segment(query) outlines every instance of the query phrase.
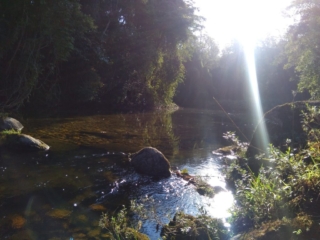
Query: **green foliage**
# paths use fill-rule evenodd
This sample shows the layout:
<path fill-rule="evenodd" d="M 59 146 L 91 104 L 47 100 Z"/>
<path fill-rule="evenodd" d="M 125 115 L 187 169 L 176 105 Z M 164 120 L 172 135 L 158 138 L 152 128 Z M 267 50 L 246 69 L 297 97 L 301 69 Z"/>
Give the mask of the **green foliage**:
<path fill-rule="evenodd" d="M 128 211 L 124 206 L 114 217 L 106 213 L 102 213 L 99 223 L 100 228 L 107 229 L 110 239 L 120 240 L 121 239 L 148 239 L 147 236 L 138 232 L 142 225 L 142 220 L 156 220 L 159 226 L 164 227 L 161 234 L 164 239 L 228 239 L 228 234 L 221 220 L 215 219 L 211 217 L 202 209 L 200 216 L 195 217 L 185 214 L 182 212 L 177 213 L 169 225 L 163 224 L 158 218 L 154 200 L 151 198 L 146 197 L 145 199 L 142 199 L 142 203 L 138 203 L 136 200 L 132 200 L 131 203 L 130 210 L 138 216 L 139 220 L 136 227 L 134 228 L 129 227 Z M 150 205 L 152 210 L 145 208 L 144 204 L 147 200 Z"/>
<path fill-rule="evenodd" d="M 319 110 L 318 106 L 314 106 L 306 105 L 307 109 L 307 110 L 302 112 L 302 125 L 303 129 L 308 135 L 309 140 L 311 140 L 311 144 L 315 142 L 319 142 L 320 138 L 320 129 L 319 131 L 320 123 L 320 108 Z"/>
<path fill-rule="evenodd" d="M 317 1 L 309 0 L 297 0 L 292 3 L 291 9 L 293 9 L 295 15 L 301 20 L 296 24 L 291 26 L 287 34 L 288 40 L 286 51 L 288 58 L 287 67 L 294 67 L 300 77 L 298 88 L 300 91 L 307 90 L 309 91 L 313 99 L 318 99 L 320 95 L 320 73 L 319 69 L 320 59 L 319 43 L 320 35 L 320 8 Z"/>
<path fill-rule="evenodd" d="M 192 53 L 191 56 L 184 64 L 186 71 L 185 79 L 183 83 L 180 84 L 177 90 L 177 93 L 174 99 L 177 104 L 184 107 L 199 107 L 201 108 L 208 107 L 208 103 L 212 101 L 212 97 L 214 86 L 211 80 L 214 68 L 218 63 L 218 58 L 219 50 L 216 44 L 210 36 L 204 35 L 200 35 L 197 39 L 191 38 L 188 42 L 188 47 Z"/>
<path fill-rule="evenodd" d="M 42 91 L 48 91 L 57 81 L 59 70 L 59 63 L 68 60 L 69 56 L 75 49 L 75 40 L 83 38 L 86 33 L 94 29 L 92 20 L 80 11 L 80 3 L 76 0 L 61 0 L 55 1 L 37 0 L 33 1 L 19 0 L 14 2 L 5 0 L 0 3 L 0 42 L 0 102 L 0 108 L 12 108 L 19 107 L 37 89 L 46 86 Z"/>
<path fill-rule="evenodd" d="M 230 168 L 227 176 L 230 180 L 234 174 L 235 168 L 238 175 L 239 175 L 235 181 L 236 189 L 236 193 L 235 197 L 237 202 L 233 212 L 233 224 L 236 225 L 244 221 L 248 224 L 257 228 L 267 221 L 271 221 L 280 220 L 284 218 L 290 219 L 290 224 L 296 229 L 295 234 L 308 231 L 312 224 L 310 217 L 318 215 L 320 211 L 315 201 L 318 197 L 320 189 L 320 172 L 319 163 L 320 150 L 318 140 L 318 131 L 316 131 L 314 122 L 316 121 L 318 114 L 317 108 L 310 107 L 308 112 L 304 112 L 303 124 L 306 130 L 309 134 L 309 141 L 308 148 L 300 151 L 299 153 L 294 153 L 290 146 L 291 141 L 287 139 L 287 149 L 285 153 L 270 145 L 268 154 L 259 157 L 266 163 L 260 169 L 257 176 L 246 166 L 235 165 Z"/>
<path fill-rule="evenodd" d="M 145 240 L 150 239 L 145 235 L 138 232 L 138 231 L 141 227 L 141 223 L 139 223 L 137 227 L 133 228 L 129 227 L 128 217 L 127 214 L 127 210 L 125 206 L 123 206 L 123 207 L 115 216 L 111 216 L 106 213 L 102 213 L 101 217 L 99 221 L 99 226 L 104 229 L 108 230 L 108 235 L 109 233 L 108 239 L 115 240 L 128 239 L 137 240 L 137 239 L 141 240 Z"/>
<path fill-rule="evenodd" d="M 131 107 L 152 107 L 171 104 L 178 83 L 183 81 L 185 71 L 183 64 L 188 55 L 185 45 L 188 40 L 196 30 L 200 29 L 200 18 L 195 15 L 195 8 L 192 1 L 177 0 L 171 1 L 163 1 L 151 0 L 147 1 L 137 0 L 131 1 L 121 0 L 116 3 L 112 1 L 63 0 L 52 1 L 42 0 L 29 1 L 21 0 L 13 2 L 7 0 L 0 2 L 0 108 L 10 109 L 19 107 L 28 100 L 36 106 L 55 106 L 69 102 L 84 102 L 98 99 L 108 103 L 114 103 Z"/>
<path fill-rule="evenodd" d="M 178 212 L 170 223 L 163 228 L 162 235 L 163 239 L 173 240 L 186 239 L 221 239 L 221 240 L 225 239 L 229 239 L 227 231 L 224 227 L 222 221 L 220 220 L 209 217 L 205 212 L 200 215 L 196 217 L 191 216 L 186 214 L 182 212 Z"/>
<path fill-rule="evenodd" d="M 186 60 L 187 54 L 185 45 L 188 39 L 192 34 L 191 30 L 199 28 L 199 20 L 195 13 L 195 9 L 191 3 L 182 0 L 166 1 L 158 1 L 154 0 L 144 1 L 136 0 L 129 3 L 126 1 L 118 1 L 116 8 L 106 3 L 101 9 L 109 9 L 110 13 L 106 21 L 110 23 L 106 29 L 109 37 L 105 37 L 104 41 L 101 45 L 103 57 L 107 59 L 106 68 L 100 70 L 103 72 L 104 90 L 102 97 L 103 101 L 110 102 L 131 107 L 140 107 L 147 108 L 170 104 L 173 97 L 178 83 L 182 81 L 184 76 L 184 67 L 182 63 Z M 121 13 L 116 10 L 121 8 Z M 122 22 L 117 22 L 120 17 Z M 107 68 L 109 72 L 104 72 Z"/>

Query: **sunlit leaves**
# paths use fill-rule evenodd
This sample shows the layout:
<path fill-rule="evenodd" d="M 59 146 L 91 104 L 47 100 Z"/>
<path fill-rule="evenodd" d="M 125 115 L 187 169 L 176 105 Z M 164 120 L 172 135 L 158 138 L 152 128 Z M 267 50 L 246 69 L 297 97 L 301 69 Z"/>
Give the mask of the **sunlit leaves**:
<path fill-rule="evenodd" d="M 320 67 L 319 69 L 320 61 L 320 20 L 320 2 L 312 0 L 295 0 L 292 5 L 291 8 L 295 10 L 295 14 L 299 19 L 299 21 L 289 29 L 287 36 L 288 36 L 288 42 L 286 48 L 286 52 L 288 56 L 288 62 L 287 67 L 291 67 L 293 66 L 300 76 L 300 81 L 298 87 L 299 91 L 307 90 L 309 91 L 313 99 L 318 99 L 320 95 Z"/>

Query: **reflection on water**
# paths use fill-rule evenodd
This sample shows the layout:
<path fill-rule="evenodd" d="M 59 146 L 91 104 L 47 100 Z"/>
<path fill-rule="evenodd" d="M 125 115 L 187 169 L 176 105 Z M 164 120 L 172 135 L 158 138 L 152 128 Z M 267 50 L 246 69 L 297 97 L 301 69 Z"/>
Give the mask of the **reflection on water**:
<path fill-rule="evenodd" d="M 129 168 L 126 153 L 135 152 L 146 146 L 152 146 L 157 148 L 167 156 L 173 166 L 181 169 L 185 168 L 193 175 L 201 175 L 210 185 L 225 187 L 218 162 L 211 152 L 225 144 L 222 134 L 235 129 L 222 114 L 208 111 L 179 110 L 175 112 L 155 112 L 136 114 L 101 115 L 58 119 L 31 119 L 24 122 L 25 127 L 24 132 L 42 140 L 52 146 L 48 152 L 36 153 L 7 152 L 3 148 L 0 153 L 0 210 L 2 218 L 0 220 L 0 238 L 19 239 L 102 239 L 105 233 L 98 226 L 98 221 L 102 212 L 112 212 L 134 199 L 141 200 L 147 197 L 154 200 L 145 202 L 145 208 L 155 210 L 158 219 L 166 224 L 179 209 L 191 214 L 198 214 L 201 207 L 214 216 L 222 218 L 228 217 L 228 209 L 234 200 L 230 192 L 221 192 L 212 199 L 200 196 L 188 182 L 174 176 L 157 182 L 149 177 L 138 175 Z M 156 231 L 156 222 L 146 221 L 143 226 L 143 231 L 153 239 L 157 239 L 160 233 Z"/>

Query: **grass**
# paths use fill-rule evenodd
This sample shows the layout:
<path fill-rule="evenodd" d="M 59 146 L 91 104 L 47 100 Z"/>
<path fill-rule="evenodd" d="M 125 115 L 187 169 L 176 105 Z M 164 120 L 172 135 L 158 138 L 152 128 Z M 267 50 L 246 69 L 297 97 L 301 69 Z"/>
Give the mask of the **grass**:
<path fill-rule="evenodd" d="M 139 232 L 139 231 L 141 227 L 141 223 L 140 221 L 136 227 L 131 227 L 129 224 L 127 208 L 124 205 L 123 207 L 119 212 L 114 215 L 105 213 L 102 213 L 101 218 L 100 216 L 99 226 L 102 228 L 107 230 L 108 235 L 108 239 L 115 240 L 129 239 L 132 240 L 148 240 L 149 238 L 145 235 Z"/>
<path fill-rule="evenodd" d="M 234 182 L 235 199 L 237 203 L 233 208 L 231 223 L 234 227 L 235 232 L 247 232 L 251 228 L 251 232 L 261 233 L 265 229 L 272 228 L 272 224 L 278 223 L 282 226 L 286 226 L 286 232 L 289 229 L 290 234 L 298 236 L 302 239 L 311 229 L 316 227 L 313 219 L 317 218 L 320 214 L 320 207 L 318 203 L 320 199 L 320 131 L 316 127 L 320 126 L 320 112 L 315 108 L 310 109 L 311 114 L 303 113 L 304 119 L 303 126 L 308 136 L 308 146 L 298 152 L 290 148 L 290 140 L 287 141 L 287 149 L 284 153 L 270 144 L 268 153 L 259 157 L 265 164 L 260 169 L 258 174 L 254 174 L 247 166 L 236 163 L 228 169 L 226 174 L 230 181 Z"/>

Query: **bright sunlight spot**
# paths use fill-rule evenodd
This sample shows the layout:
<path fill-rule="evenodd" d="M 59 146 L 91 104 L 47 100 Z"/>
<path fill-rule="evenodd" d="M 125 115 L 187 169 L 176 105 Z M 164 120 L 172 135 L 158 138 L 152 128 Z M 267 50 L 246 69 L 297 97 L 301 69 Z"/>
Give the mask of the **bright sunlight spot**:
<path fill-rule="evenodd" d="M 216 194 L 214 198 L 213 199 L 213 203 L 211 198 L 210 200 L 212 204 L 211 208 L 208 209 L 208 213 L 214 217 L 223 219 L 231 216 L 230 209 L 233 206 L 234 202 L 234 198 L 231 192 L 221 192 L 217 194 Z"/>
<path fill-rule="evenodd" d="M 245 0 L 241 1 L 237 0 L 194 0 L 199 9 L 199 15 L 205 16 L 206 20 L 205 24 L 206 32 L 222 47 L 227 45 L 234 39 L 242 42 L 250 42 L 254 44 L 256 40 L 260 40 L 270 36 L 280 37 L 292 20 L 283 16 L 283 12 L 290 4 L 292 0 Z"/>

